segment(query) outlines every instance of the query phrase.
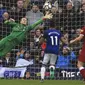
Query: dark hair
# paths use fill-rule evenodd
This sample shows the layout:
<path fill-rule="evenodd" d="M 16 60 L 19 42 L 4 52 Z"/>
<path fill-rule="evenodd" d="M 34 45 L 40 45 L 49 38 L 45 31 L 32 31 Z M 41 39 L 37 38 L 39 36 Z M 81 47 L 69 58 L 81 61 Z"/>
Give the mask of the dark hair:
<path fill-rule="evenodd" d="M 49 23 L 49 26 L 53 28 L 57 27 L 56 26 L 56 23 L 54 19 L 51 19 Z"/>
<path fill-rule="evenodd" d="M 35 6 L 39 7 L 39 5 L 35 3 L 34 4 L 33 2 L 32 7 Z"/>

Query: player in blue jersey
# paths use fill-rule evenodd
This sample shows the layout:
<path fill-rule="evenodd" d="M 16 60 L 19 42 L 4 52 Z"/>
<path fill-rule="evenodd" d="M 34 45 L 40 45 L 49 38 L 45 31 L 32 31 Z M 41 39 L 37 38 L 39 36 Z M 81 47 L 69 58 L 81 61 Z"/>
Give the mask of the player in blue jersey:
<path fill-rule="evenodd" d="M 46 41 L 46 45 L 44 57 L 42 64 L 41 71 L 41 82 L 43 82 L 45 76 L 46 66 L 50 60 L 50 67 L 49 65 L 50 73 L 50 78 L 54 78 L 55 67 L 56 59 L 57 61 L 57 56 L 59 52 L 59 50 L 60 40 L 65 43 L 66 43 L 66 42 L 62 36 L 61 35 L 60 31 L 58 30 L 56 30 L 54 21 L 52 19 L 50 22 L 50 28 L 44 32 L 44 34 L 43 38 L 41 38 L 40 42 Z"/>

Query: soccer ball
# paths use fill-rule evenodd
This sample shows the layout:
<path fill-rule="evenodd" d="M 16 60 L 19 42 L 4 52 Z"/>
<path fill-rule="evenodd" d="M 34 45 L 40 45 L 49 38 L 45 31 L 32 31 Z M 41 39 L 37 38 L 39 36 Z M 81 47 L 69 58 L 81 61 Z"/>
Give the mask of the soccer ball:
<path fill-rule="evenodd" d="M 46 10 L 49 10 L 53 7 L 52 6 L 50 2 L 45 2 L 44 6 L 42 7 Z"/>

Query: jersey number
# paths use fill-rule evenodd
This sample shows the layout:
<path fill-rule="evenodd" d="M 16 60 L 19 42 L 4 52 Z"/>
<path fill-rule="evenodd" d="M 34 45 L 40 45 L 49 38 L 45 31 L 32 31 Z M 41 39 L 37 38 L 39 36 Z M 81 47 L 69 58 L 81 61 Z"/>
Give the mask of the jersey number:
<path fill-rule="evenodd" d="M 58 37 L 56 36 L 50 36 L 52 45 L 58 45 Z"/>

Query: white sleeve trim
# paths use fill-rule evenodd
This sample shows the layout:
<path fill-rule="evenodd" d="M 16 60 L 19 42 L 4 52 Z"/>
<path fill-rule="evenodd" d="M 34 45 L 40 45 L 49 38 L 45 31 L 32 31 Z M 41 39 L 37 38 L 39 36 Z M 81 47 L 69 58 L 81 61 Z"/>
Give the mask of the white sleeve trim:
<path fill-rule="evenodd" d="M 80 36 L 84 36 L 84 34 L 80 34 Z"/>

